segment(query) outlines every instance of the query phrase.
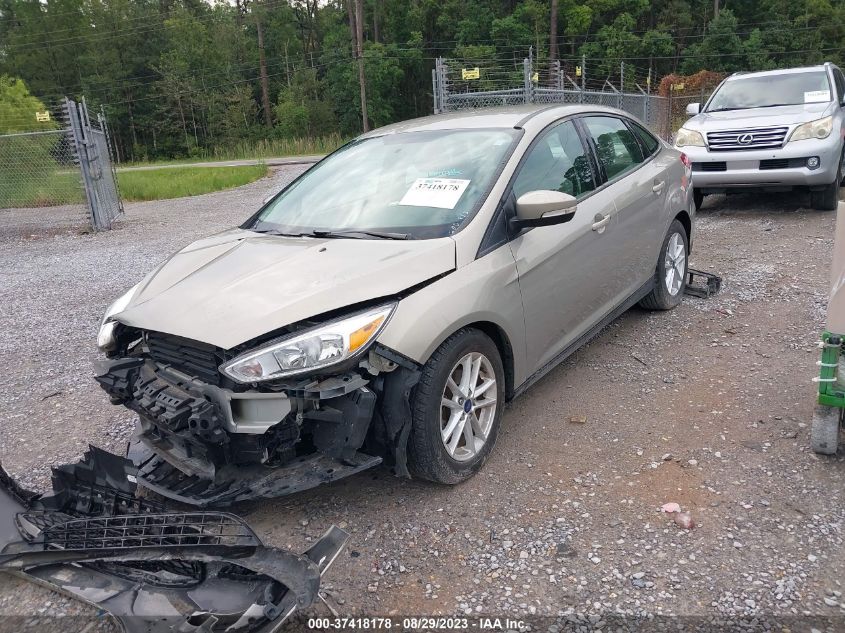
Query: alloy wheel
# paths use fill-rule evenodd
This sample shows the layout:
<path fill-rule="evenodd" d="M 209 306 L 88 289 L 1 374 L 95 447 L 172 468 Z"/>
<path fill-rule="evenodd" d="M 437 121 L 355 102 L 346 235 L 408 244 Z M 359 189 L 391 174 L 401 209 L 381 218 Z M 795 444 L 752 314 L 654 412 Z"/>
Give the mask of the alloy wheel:
<path fill-rule="evenodd" d="M 440 427 L 441 439 L 448 455 L 457 461 L 466 461 L 471 459 L 481 451 L 487 441 L 496 413 L 497 381 L 491 362 L 483 353 L 472 352 L 459 359 L 450 372 L 442 395 L 440 411 Z"/>
<path fill-rule="evenodd" d="M 673 233 L 668 242 L 664 258 L 665 276 L 664 281 L 667 289 L 671 296 L 676 296 L 680 290 L 684 280 L 684 276 L 686 272 L 686 254 L 684 241 L 682 237 L 679 233 Z"/>

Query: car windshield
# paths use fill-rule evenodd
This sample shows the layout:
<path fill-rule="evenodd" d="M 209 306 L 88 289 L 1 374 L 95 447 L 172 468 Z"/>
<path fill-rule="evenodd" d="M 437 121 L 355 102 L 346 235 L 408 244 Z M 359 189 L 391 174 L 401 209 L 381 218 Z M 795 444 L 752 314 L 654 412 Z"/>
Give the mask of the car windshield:
<path fill-rule="evenodd" d="M 452 235 L 477 210 L 504 160 L 509 156 L 519 132 L 512 129 L 479 129 L 411 132 L 384 135 L 352 142 L 318 164 L 271 201 L 244 229 L 299 235 L 328 234 L 333 237 L 425 239 Z"/>
<path fill-rule="evenodd" d="M 780 75 L 752 76 L 728 80 L 717 91 L 706 108 L 707 112 L 787 105 L 827 102 L 831 100 L 830 85 L 825 71 L 812 71 L 799 73 L 785 73 Z"/>

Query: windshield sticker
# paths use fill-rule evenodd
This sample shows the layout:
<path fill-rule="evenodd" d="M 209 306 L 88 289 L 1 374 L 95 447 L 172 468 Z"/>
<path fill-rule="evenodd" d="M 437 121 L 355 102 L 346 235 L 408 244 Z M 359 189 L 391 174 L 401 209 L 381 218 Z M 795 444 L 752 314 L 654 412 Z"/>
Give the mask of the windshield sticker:
<path fill-rule="evenodd" d="M 830 101 L 830 90 L 818 90 L 816 91 L 812 91 L 804 92 L 804 103 L 813 103 L 826 102 Z"/>
<path fill-rule="evenodd" d="M 455 168 L 448 168 L 450 169 L 439 170 L 441 171 L 430 172 L 426 175 L 430 178 L 452 178 L 460 176 L 464 173 L 462 170 Z"/>
<path fill-rule="evenodd" d="M 457 203 L 471 181 L 469 180 L 445 178 L 417 178 L 398 204 L 405 206 L 433 207 L 447 209 L 454 209 Z"/>

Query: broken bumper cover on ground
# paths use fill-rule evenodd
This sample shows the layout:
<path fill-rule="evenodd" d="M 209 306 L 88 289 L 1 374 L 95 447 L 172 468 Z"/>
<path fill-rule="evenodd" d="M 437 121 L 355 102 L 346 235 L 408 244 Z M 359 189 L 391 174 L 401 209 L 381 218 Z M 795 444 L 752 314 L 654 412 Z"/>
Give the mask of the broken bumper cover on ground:
<path fill-rule="evenodd" d="M 134 468 L 129 461 L 92 447 L 82 462 L 53 470 L 54 493 L 42 497 L 20 489 L 0 466 L 0 567 L 99 607 L 114 615 L 127 633 L 252 632 L 275 631 L 295 612 L 317 601 L 321 578 L 348 541 L 348 534 L 334 526 L 303 555 L 264 546 L 247 524 L 234 515 L 217 512 L 169 512 L 154 503 L 135 498 Z"/>

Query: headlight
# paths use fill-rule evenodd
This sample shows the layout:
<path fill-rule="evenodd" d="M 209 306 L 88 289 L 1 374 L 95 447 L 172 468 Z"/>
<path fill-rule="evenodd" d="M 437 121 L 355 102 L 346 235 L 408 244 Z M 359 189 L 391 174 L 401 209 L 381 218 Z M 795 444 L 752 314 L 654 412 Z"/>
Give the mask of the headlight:
<path fill-rule="evenodd" d="M 222 372 L 239 383 L 251 383 L 288 377 L 324 368 L 348 360 L 365 350 L 385 325 L 394 309 L 395 303 L 373 309 L 299 333 L 242 355 L 219 367 Z"/>
<path fill-rule="evenodd" d="M 700 132 L 681 127 L 676 134 L 674 143 L 676 147 L 693 146 L 704 147 L 705 145 L 703 136 Z"/>
<path fill-rule="evenodd" d="M 832 130 L 833 124 L 833 117 L 829 116 L 817 120 L 808 122 L 800 125 L 795 129 L 789 139 L 790 143 L 792 141 L 811 139 L 823 139 L 829 136 Z"/>
<path fill-rule="evenodd" d="M 137 284 L 124 294 L 117 299 L 108 307 L 102 320 L 97 339 L 98 348 L 102 351 L 110 351 L 114 348 L 116 341 L 114 334 L 118 323 L 112 318 L 116 315 L 125 310 L 138 288 L 140 284 Z"/>

